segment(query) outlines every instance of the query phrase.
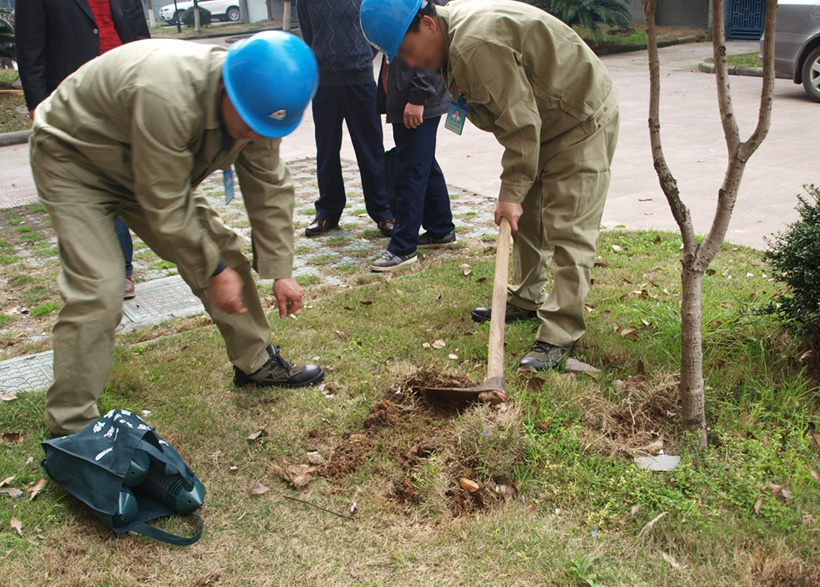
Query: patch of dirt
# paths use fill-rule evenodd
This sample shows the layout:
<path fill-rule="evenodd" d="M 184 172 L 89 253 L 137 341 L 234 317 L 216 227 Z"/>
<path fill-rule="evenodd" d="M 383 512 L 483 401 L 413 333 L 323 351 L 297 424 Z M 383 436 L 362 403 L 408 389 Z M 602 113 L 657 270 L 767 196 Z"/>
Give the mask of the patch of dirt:
<path fill-rule="evenodd" d="M 742 583 L 744 587 L 820 587 L 820 570 L 809 566 L 799 559 L 791 557 L 773 557 L 761 552 L 753 554 L 750 568 Z"/>
<path fill-rule="evenodd" d="M 492 480 L 479 480 L 475 470 L 477 464 L 461 453 L 457 432 L 452 419 L 458 412 L 455 408 L 428 403 L 420 392 L 423 387 L 461 387 L 475 384 L 467 378 L 423 370 L 414 374 L 387 392 L 387 397 L 373 405 L 363 421 L 361 431 L 347 432 L 339 439 L 326 431 L 315 429 L 308 432 L 305 445 L 313 460 L 323 459 L 315 473 L 335 483 L 339 483 L 364 465 L 374 450 L 384 451 L 401 471 L 390 478 L 386 498 L 402 507 L 404 512 L 410 513 L 425 500 L 415 480 L 424 465 L 435 458 L 436 467 L 447 481 L 441 491 L 453 516 L 467 515 L 484 510 L 505 499 L 517 496 L 517 489 L 510 483 L 497 484 Z M 462 484 L 462 479 L 472 481 L 476 485 Z"/>
<path fill-rule="evenodd" d="M 589 447 L 606 456 L 625 455 L 631 457 L 656 453 L 661 449 L 669 450 L 664 443 L 672 436 L 671 432 L 678 427 L 677 378 L 672 376 L 656 378 L 650 381 L 642 374 L 627 379 L 615 381 L 614 386 L 621 396 L 620 401 L 614 402 L 602 397 L 585 398 L 585 421 Z"/>

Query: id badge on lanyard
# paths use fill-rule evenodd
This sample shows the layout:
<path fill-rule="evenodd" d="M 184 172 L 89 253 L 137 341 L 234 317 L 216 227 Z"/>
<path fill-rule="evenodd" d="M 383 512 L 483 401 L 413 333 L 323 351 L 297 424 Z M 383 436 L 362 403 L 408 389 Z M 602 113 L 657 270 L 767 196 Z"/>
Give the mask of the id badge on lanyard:
<path fill-rule="evenodd" d="M 235 187 L 233 171 L 231 167 L 223 171 L 224 192 L 225 196 L 225 205 L 229 205 L 234 198 L 235 194 Z"/>
<path fill-rule="evenodd" d="M 459 135 L 462 134 L 464 126 L 468 113 L 473 111 L 473 108 L 469 106 L 463 94 L 460 94 L 457 101 L 451 101 L 450 107 L 445 122 L 445 128 Z"/>

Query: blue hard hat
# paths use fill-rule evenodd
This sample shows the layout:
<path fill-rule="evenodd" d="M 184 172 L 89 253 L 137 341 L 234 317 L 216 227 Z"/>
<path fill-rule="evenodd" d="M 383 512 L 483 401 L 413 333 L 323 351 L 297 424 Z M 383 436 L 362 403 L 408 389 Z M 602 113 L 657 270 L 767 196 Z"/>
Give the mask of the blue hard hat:
<path fill-rule="evenodd" d="M 234 107 L 243 120 L 254 132 L 269 138 L 281 138 L 293 132 L 301 122 L 304 111 L 316 92 L 318 84 L 318 66 L 312 51 L 302 40 L 295 36 L 281 31 L 265 31 L 233 44 L 228 52 L 223 68 L 223 78 L 228 95 Z"/>
<path fill-rule="evenodd" d="M 402 41 L 414 19 L 422 6 L 423 0 L 363 0 L 360 9 L 360 17 L 362 29 L 367 39 L 372 45 L 386 56 L 388 63 L 392 62 L 398 51 Z"/>

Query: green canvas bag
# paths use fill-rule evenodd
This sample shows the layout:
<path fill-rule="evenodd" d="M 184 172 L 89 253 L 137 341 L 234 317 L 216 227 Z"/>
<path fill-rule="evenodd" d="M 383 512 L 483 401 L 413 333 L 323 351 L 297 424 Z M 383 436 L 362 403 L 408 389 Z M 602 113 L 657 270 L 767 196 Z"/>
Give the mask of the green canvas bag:
<path fill-rule="evenodd" d="M 133 531 L 172 545 L 183 546 L 193 544 L 200 539 L 203 528 L 202 518 L 194 512 L 202 505 L 205 493 L 204 487 L 178 453 L 138 416 L 128 410 L 112 410 L 76 434 L 43 442 L 42 446 L 46 455 L 42 465 L 49 477 L 90 508 L 100 520 L 118 533 Z M 181 514 L 195 515 L 199 523 L 198 531 L 192 537 L 181 537 L 146 523 L 157 518 L 175 516 Z"/>

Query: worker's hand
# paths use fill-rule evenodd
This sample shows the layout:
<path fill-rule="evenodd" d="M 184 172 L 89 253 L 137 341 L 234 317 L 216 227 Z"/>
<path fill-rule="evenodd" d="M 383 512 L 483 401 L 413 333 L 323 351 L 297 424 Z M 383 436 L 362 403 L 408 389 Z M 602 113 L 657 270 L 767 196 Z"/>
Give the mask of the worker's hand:
<path fill-rule="evenodd" d="M 407 103 L 406 108 L 405 106 L 403 121 L 406 128 L 411 129 L 415 129 L 420 126 L 423 122 L 424 106 Z"/>
<path fill-rule="evenodd" d="M 240 275 L 229 267 L 227 267 L 218 274 L 211 277 L 209 281 L 209 287 L 212 302 L 222 310 L 229 314 L 242 314 L 247 311 L 243 304 L 242 297 L 244 283 Z"/>
<path fill-rule="evenodd" d="M 295 280 L 291 278 L 275 280 L 273 287 L 273 293 L 277 301 L 280 318 L 285 318 L 302 310 L 304 306 L 305 296 L 304 292 Z"/>
<path fill-rule="evenodd" d="M 510 223 L 512 232 L 517 232 L 518 228 L 518 221 L 523 212 L 522 205 L 518 203 L 506 202 L 498 202 L 495 212 L 495 221 L 497 225 L 500 224 L 502 217 L 507 219 Z"/>
<path fill-rule="evenodd" d="M 35 109 L 30 109 L 32 110 L 29 110 L 30 117 L 33 122 L 34 118 Z"/>

